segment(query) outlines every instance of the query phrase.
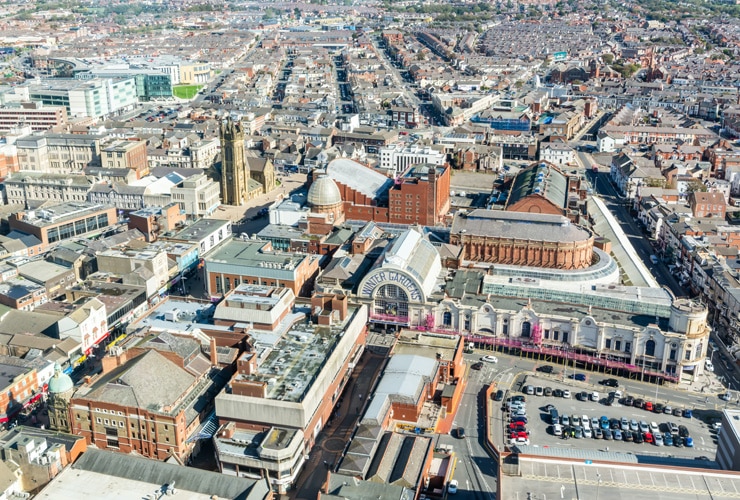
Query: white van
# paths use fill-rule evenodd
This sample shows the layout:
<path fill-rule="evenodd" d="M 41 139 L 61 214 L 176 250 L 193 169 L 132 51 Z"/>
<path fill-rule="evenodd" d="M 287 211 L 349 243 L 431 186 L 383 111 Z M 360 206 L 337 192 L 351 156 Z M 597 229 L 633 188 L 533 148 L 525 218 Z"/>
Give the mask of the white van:
<path fill-rule="evenodd" d="M 710 361 L 712 360 L 705 360 L 705 368 L 707 371 L 714 372 L 714 367 L 712 362 Z"/>

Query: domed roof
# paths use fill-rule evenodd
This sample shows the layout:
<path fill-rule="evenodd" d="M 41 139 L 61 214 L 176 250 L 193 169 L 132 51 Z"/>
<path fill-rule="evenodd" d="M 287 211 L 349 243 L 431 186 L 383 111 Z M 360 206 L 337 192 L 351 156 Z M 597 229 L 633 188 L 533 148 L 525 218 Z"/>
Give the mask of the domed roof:
<path fill-rule="evenodd" d="M 59 364 L 55 364 L 55 372 L 48 383 L 48 392 L 51 394 L 60 394 L 71 390 L 74 388 L 74 384 L 71 378 L 67 374 L 63 373 Z"/>
<path fill-rule="evenodd" d="M 331 206 L 342 202 L 340 191 L 333 179 L 325 175 L 322 175 L 313 182 L 308 192 L 307 199 L 308 204 L 313 207 L 320 206 Z"/>

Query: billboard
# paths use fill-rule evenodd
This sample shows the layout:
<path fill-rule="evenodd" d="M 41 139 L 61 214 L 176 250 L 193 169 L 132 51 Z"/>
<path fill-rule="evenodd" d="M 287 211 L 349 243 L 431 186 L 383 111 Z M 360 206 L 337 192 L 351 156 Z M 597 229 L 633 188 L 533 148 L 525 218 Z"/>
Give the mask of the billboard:
<path fill-rule="evenodd" d="M 566 60 L 567 58 L 567 52 L 565 51 L 559 51 L 561 52 L 557 52 L 553 53 L 553 61 L 557 62 Z"/>

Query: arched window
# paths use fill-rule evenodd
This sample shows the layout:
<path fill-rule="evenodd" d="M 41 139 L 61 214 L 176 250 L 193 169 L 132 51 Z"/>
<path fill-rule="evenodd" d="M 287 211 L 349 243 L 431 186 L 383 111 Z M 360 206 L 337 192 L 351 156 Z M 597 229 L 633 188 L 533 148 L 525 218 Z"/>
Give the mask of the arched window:
<path fill-rule="evenodd" d="M 703 343 L 701 342 L 698 344 L 697 344 L 694 357 L 696 359 L 700 358 L 702 353 L 703 347 Z"/>
<path fill-rule="evenodd" d="M 651 339 L 646 342 L 645 347 L 645 355 L 648 356 L 655 356 L 655 350 L 656 344 L 654 340 Z"/>
<path fill-rule="evenodd" d="M 528 320 L 522 323 L 521 337 L 530 337 L 531 333 L 531 324 Z"/>
<path fill-rule="evenodd" d="M 452 325 L 452 315 L 450 311 L 445 311 L 443 314 L 443 326 L 448 327 Z"/>

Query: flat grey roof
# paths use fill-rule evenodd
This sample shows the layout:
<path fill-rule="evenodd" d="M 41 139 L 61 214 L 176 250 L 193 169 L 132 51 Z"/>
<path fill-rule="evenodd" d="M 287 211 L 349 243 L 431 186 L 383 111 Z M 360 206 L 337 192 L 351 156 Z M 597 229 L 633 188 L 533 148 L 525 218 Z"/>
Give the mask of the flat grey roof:
<path fill-rule="evenodd" d="M 507 212 L 492 210 L 477 209 L 467 214 L 457 213 L 454 218 L 451 230 L 452 234 L 467 233 L 478 236 L 502 237 L 526 240 L 532 239 L 556 242 L 567 242 L 588 240 L 592 235 L 591 231 L 571 223 L 566 217 L 554 215 Z"/>

